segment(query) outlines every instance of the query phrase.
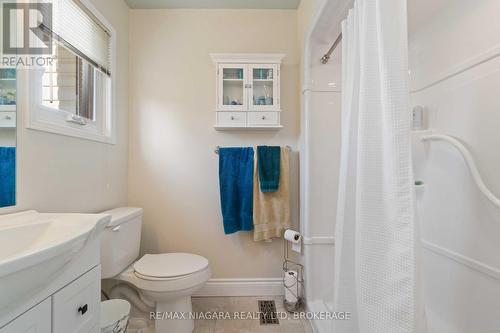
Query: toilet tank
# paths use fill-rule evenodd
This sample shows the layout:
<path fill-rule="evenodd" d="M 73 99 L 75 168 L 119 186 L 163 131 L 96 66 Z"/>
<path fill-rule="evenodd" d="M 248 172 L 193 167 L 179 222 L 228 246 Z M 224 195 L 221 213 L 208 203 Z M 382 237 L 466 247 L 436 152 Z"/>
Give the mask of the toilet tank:
<path fill-rule="evenodd" d="M 119 274 L 124 270 L 138 258 L 139 254 L 141 235 L 141 231 L 143 208 L 122 207 L 103 212 L 103 214 L 111 214 L 111 220 L 101 236 L 101 259 L 102 279 L 111 278 Z"/>

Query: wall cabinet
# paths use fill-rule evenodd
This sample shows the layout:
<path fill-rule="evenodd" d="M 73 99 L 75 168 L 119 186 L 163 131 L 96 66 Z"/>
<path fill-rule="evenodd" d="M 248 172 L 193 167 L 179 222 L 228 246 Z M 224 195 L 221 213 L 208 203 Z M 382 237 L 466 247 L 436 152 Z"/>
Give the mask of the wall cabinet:
<path fill-rule="evenodd" d="M 17 89 L 16 82 L 16 69 L 2 68 L 0 71 L 0 128 L 16 128 L 16 93 Z"/>
<path fill-rule="evenodd" d="M 220 130 L 240 128 L 275 129 L 281 128 L 280 81 L 280 65 L 284 55 L 280 54 L 211 54 L 213 60 L 216 64 L 216 123 L 215 128 Z"/>

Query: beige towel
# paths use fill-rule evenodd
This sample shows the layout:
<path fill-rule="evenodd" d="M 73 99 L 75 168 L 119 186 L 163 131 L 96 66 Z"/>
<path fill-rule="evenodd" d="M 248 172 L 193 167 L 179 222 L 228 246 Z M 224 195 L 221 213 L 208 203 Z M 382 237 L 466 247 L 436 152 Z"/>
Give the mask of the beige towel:
<path fill-rule="evenodd" d="M 283 231 L 291 226 L 290 211 L 290 197 L 289 160 L 290 150 L 286 147 L 281 147 L 280 156 L 280 179 L 278 191 L 274 192 L 261 193 L 259 183 L 257 149 L 255 149 L 254 162 L 254 180 L 253 205 L 254 241 L 266 240 L 277 237 L 282 237 Z"/>

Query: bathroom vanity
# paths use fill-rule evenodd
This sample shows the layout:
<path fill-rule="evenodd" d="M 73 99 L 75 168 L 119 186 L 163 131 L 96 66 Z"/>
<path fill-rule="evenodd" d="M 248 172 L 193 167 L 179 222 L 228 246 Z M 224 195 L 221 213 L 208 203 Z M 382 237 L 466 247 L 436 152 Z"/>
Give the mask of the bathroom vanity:
<path fill-rule="evenodd" d="M 99 332 L 100 306 L 100 234 L 110 220 L 109 215 L 97 214 L 42 214 L 35 211 L 28 211 L 19 213 L 0 216 L 0 300 L 0 333 L 80 333 Z"/>
<path fill-rule="evenodd" d="M 216 122 L 215 129 L 219 130 L 248 128 L 255 129 L 282 129 L 281 122 L 280 91 L 280 67 L 284 54 L 210 54 L 216 65 L 216 80 L 217 84 L 216 95 Z"/>

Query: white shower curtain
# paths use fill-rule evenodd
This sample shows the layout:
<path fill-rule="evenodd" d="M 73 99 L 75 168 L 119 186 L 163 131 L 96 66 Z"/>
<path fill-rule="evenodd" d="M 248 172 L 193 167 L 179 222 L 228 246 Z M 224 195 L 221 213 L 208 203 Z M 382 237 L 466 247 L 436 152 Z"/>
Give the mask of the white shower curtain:
<path fill-rule="evenodd" d="M 410 141 L 410 115 L 408 105 L 407 22 L 406 0 L 357 0 L 347 19 L 342 24 L 343 41 L 342 100 L 342 146 L 336 231 L 335 280 L 335 311 L 351 311 L 351 320 L 334 321 L 335 333 L 415 333 L 417 324 L 416 313 L 416 253 L 413 192 Z"/>

